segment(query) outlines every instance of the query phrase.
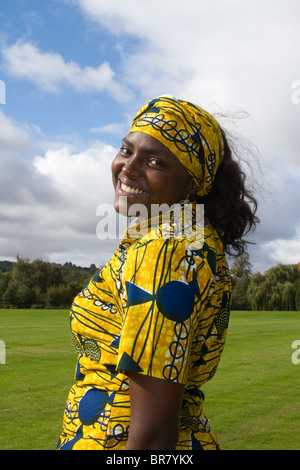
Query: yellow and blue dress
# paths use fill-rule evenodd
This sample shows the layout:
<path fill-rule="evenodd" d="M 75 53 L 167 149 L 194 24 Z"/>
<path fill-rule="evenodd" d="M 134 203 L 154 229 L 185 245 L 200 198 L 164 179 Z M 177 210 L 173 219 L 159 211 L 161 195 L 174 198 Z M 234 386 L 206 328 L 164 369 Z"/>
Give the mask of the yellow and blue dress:
<path fill-rule="evenodd" d="M 220 238 L 206 219 L 201 240 L 164 236 L 165 226 L 155 227 L 156 232 L 131 236 L 129 228 L 112 258 L 75 298 L 70 313 L 70 326 L 73 343 L 79 355 L 76 370 L 76 382 L 70 390 L 64 413 L 63 428 L 56 448 L 63 450 L 124 450 L 130 430 L 130 413 L 129 380 L 126 371 L 133 371 L 153 377 L 185 384 L 185 391 L 180 418 L 180 432 L 176 450 L 218 449 L 219 446 L 201 406 L 204 398 L 201 386 L 214 376 L 224 347 L 228 323 L 231 292 L 231 282 L 227 263 Z"/>

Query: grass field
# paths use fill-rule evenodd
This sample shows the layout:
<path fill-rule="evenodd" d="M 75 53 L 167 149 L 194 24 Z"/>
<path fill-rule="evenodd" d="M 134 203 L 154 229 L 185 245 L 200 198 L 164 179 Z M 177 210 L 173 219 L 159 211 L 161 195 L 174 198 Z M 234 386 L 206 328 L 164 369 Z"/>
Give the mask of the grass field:
<path fill-rule="evenodd" d="M 217 374 L 203 389 L 206 396 L 205 410 L 224 450 L 300 450 L 300 365 L 293 364 L 291 357 L 294 351 L 291 347 L 293 341 L 300 340 L 300 312 L 232 312 L 227 343 Z M 67 394 L 73 380 L 76 358 L 69 335 L 68 312 L 60 310 L 0 310 L 0 339 L 6 343 L 6 364 L 0 364 L 0 450 L 33 450 L 54 449 L 61 429 L 62 417 Z"/>

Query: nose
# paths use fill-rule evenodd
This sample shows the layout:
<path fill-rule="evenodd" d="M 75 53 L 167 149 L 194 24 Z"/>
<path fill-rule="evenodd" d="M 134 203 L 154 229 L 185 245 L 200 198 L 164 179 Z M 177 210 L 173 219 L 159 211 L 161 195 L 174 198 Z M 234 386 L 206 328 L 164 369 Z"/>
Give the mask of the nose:
<path fill-rule="evenodd" d="M 137 156 L 134 155 L 129 158 L 123 166 L 122 168 L 122 172 L 125 176 L 133 178 L 137 178 L 141 176 L 142 172 L 141 163 Z"/>

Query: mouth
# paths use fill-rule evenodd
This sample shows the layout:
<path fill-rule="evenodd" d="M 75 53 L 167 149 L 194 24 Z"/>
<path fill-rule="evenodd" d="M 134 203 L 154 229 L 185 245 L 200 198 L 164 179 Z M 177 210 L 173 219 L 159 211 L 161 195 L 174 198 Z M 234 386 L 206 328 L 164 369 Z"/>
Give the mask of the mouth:
<path fill-rule="evenodd" d="M 138 188 L 133 187 L 124 183 L 120 181 L 120 187 L 122 191 L 128 194 L 146 194 L 146 192 Z"/>

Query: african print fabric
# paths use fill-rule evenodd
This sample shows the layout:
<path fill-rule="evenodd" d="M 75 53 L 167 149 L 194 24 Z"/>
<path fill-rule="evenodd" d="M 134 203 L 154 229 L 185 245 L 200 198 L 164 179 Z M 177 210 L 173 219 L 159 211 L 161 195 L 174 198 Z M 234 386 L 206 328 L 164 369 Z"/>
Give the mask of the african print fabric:
<path fill-rule="evenodd" d="M 192 103 L 169 96 L 161 96 L 150 101 L 142 107 L 133 120 L 130 132 L 141 132 L 150 135 L 158 140 L 163 144 L 177 157 L 193 178 L 199 187 L 196 195 L 203 196 L 210 192 L 217 170 L 224 157 L 224 145 L 222 133 L 219 124 L 207 111 Z"/>
<path fill-rule="evenodd" d="M 124 450 L 130 430 L 130 412 L 129 381 L 126 371 L 133 371 L 153 377 L 185 384 L 185 391 L 180 420 L 180 432 L 176 450 L 215 449 L 220 448 L 202 408 L 204 395 L 200 387 L 214 376 L 224 347 L 228 324 L 231 289 L 229 272 L 221 241 L 209 223 L 204 218 L 203 236 L 192 240 L 174 237 L 163 238 L 164 227 L 155 227 L 154 232 L 132 237 L 130 226 L 112 258 L 78 295 L 74 300 L 70 314 L 70 326 L 73 343 L 79 355 L 76 370 L 76 382 L 70 390 L 65 409 L 63 427 L 57 448 L 64 450 Z"/>

